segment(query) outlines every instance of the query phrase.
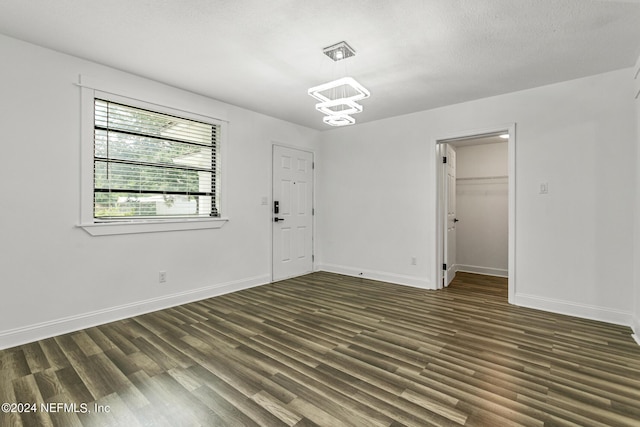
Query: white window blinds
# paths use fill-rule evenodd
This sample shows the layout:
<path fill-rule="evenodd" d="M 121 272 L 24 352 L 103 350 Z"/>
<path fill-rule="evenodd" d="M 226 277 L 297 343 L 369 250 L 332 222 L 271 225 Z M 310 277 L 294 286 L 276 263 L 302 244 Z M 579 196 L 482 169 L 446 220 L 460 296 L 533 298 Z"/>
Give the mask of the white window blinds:
<path fill-rule="evenodd" d="M 218 206 L 219 189 L 218 151 L 219 125 L 201 122 L 129 106 L 95 98 L 94 145 L 94 219 L 113 221 L 120 219 L 204 218 L 219 217 Z"/>

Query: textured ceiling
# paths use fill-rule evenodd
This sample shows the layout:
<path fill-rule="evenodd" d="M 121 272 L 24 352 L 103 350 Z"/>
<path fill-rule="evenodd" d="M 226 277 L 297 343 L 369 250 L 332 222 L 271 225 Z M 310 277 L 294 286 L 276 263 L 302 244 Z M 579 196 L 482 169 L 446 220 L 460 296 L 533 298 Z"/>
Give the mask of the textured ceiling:
<path fill-rule="evenodd" d="M 140 75 L 259 112 L 313 128 L 326 129 L 321 114 L 314 109 L 315 100 L 307 95 L 307 88 L 350 74 L 371 91 L 371 97 L 361 102 L 365 110 L 353 117 L 360 123 L 519 90 L 632 66 L 640 53 L 640 0 L 625 0 L 270 0 L 0 0 L 0 33 Z M 336 63 L 322 54 L 322 48 L 345 39 L 357 52 L 355 57 Z"/>

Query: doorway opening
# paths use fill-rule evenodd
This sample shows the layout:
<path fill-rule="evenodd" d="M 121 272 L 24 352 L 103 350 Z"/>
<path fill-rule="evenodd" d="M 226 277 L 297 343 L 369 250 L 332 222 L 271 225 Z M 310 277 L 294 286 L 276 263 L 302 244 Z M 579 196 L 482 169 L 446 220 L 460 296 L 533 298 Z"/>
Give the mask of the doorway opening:
<path fill-rule="evenodd" d="M 436 161 L 435 173 L 436 191 L 436 233 L 437 239 L 435 273 L 433 277 L 436 289 L 444 288 L 451 282 L 457 271 L 461 271 L 508 278 L 508 301 L 513 304 L 515 296 L 515 124 L 476 132 L 470 132 L 435 139 Z"/>

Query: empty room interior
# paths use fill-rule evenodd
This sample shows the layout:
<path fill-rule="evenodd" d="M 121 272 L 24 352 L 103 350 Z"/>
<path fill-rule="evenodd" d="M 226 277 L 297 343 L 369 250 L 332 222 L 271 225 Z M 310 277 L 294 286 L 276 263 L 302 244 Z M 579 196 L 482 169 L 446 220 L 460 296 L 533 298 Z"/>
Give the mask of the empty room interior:
<path fill-rule="evenodd" d="M 0 177 L 0 426 L 634 426 L 640 420 L 640 0 L 419 0 L 322 2 L 283 0 L 187 1 L 5 0 L 0 2 Z"/>

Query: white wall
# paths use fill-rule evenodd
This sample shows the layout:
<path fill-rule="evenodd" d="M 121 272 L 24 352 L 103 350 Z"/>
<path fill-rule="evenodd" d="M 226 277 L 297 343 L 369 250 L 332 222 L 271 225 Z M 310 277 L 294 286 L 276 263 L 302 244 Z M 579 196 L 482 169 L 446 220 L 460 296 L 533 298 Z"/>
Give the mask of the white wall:
<path fill-rule="evenodd" d="M 366 276 L 432 288 L 435 275 L 435 141 L 454 134 L 472 134 L 479 130 L 504 127 L 516 123 L 516 202 L 515 302 L 519 304 L 630 325 L 633 307 L 633 235 L 629 228 L 633 221 L 635 167 L 635 117 L 629 68 L 590 77 L 369 123 L 322 133 L 320 147 L 318 224 L 320 264 L 327 270 Z M 538 192 L 540 182 L 549 182 L 549 194 L 543 197 Z M 410 265 L 412 255 L 418 259 L 417 265 Z"/>
<path fill-rule="evenodd" d="M 507 142 L 489 144 L 460 146 L 455 148 L 457 161 L 456 170 L 457 177 L 456 192 L 456 216 L 459 220 L 456 231 L 456 270 L 482 274 L 486 274 L 507 277 L 508 273 L 508 161 Z"/>
<path fill-rule="evenodd" d="M 427 225 L 431 217 L 431 203 L 432 189 L 428 187 L 430 176 L 428 140 L 423 133 L 423 127 L 413 115 L 323 132 L 317 162 L 318 183 L 317 228 L 320 239 L 318 246 L 319 269 L 345 274 L 372 278 L 427 288 L 431 266 L 429 259 L 433 255 L 431 251 L 435 237 Z M 416 265 L 411 264 L 412 257 L 417 257 Z"/>
<path fill-rule="evenodd" d="M 315 150 L 319 132 L 232 106 L 99 65 L 1 36 L 2 65 L 0 71 L 0 123 L 2 146 L 2 167 L 0 171 L 0 265 L 2 294 L 0 298 L 0 348 L 154 309 L 271 281 L 271 223 L 270 204 L 261 206 L 261 198 L 271 194 L 271 161 L 272 141 Z M 76 225 L 79 220 L 80 89 L 74 86 L 80 73 L 115 86 L 133 88 L 150 101 L 230 121 L 226 155 L 227 179 L 223 189 L 228 194 L 226 213 L 231 219 L 222 229 L 92 237 Z M 159 270 L 167 271 L 167 284 L 158 284 Z"/>

